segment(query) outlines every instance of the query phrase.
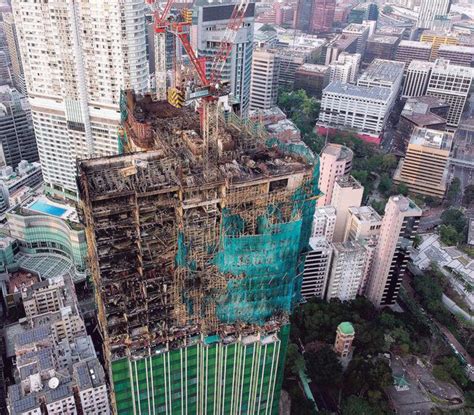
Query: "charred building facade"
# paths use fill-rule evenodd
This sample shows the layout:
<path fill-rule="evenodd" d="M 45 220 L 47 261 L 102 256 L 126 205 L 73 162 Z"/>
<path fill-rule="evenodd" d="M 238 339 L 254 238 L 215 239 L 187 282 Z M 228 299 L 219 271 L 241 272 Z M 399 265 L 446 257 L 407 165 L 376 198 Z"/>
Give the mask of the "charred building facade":
<path fill-rule="evenodd" d="M 189 413 L 224 414 L 277 414 L 289 328 L 288 319 L 293 306 L 300 296 L 304 258 L 307 249 L 318 190 L 318 161 L 301 141 L 282 142 L 267 136 L 260 128 L 231 114 L 224 117 L 216 111 L 209 122 L 209 131 L 201 132 L 198 113 L 186 108 L 177 109 L 164 102 L 156 102 L 127 93 L 122 96 L 122 130 L 119 134 L 125 154 L 82 161 L 78 165 L 82 212 L 86 226 L 92 275 L 96 289 L 99 321 L 104 341 L 104 354 L 110 379 L 114 409 L 117 414 L 176 414 Z"/>

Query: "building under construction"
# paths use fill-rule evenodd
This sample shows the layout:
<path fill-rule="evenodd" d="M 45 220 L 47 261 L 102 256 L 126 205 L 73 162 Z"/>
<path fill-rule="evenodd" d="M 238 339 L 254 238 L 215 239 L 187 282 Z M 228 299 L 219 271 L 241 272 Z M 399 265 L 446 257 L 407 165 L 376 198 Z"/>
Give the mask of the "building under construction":
<path fill-rule="evenodd" d="M 318 195 L 318 161 L 301 142 L 281 142 L 267 136 L 261 129 L 230 114 L 224 116 L 216 110 L 206 132 L 201 130 L 200 114 L 187 107 L 176 109 L 164 101 L 154 102 L 148 97 L 136 97 L 129 91 L 121 98 L 122 127 L 120 137 L 125 154 L 82 161 L 78 165 L 82 212 L 86 224 L 91 269 L 96 289 L 99 322 L 104 342 L 104 353 L 110 378 L 114 411 L 119 414 L 277 414 L 289 328 L 289 315 L 300 294 L 304 257 L 310 234 L 315 202 Z"/>

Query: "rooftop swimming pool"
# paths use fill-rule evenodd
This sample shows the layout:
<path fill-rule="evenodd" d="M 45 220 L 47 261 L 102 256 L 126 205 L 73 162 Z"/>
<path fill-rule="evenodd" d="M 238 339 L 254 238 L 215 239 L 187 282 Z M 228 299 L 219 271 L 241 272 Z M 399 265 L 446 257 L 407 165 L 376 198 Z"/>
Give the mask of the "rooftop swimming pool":
<path fill-rule="evenodd" d="M 65 213 L 67 209 L 63 208 L 53 205 L 51 205 L 40 200 L 36 200 L 33 204 L 29 206 L 29 209 L 32 210 L 42 213 L 48 214 L 53 216 L 60 217 Z"/>

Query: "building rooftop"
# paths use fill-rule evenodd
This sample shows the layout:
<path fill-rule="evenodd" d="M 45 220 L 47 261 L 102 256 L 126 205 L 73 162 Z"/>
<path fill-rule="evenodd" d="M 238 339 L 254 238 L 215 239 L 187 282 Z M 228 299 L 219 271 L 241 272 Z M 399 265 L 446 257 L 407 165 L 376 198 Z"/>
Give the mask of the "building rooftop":
<path fill-rule="evenodd" d="M 432 149 L 446 150 L 449 154 L 453 141 L 453 133 L 437 130 L 428 129 L 428 128 L 415 127 L 415 128 L 410 138 L 409 144 L 419 145 L 425 147 L 434 148 Z"/>
<path fill-rule="evenodd" d="M 327 45 L 328 47 L 333 48 L 340 49 L 344 50 L 352 44 L 357 41 L 358 37 L 354 34 L 344 34 L 344 33 L 339 35 L 330 41 Z"/>
<path fill-rule="evenodd" d="M 343 29 L 343 33 L 352 33 L 361 34 L 368 30 L 369 30 L 369 26 L 364 24 L 355 23 L 351 23 Z"/>
<path fill-rule="evenodd" d="M 351 214 L 356 217 L 357 217 L 360 222 L 381 222 L 382 218 L 375 210 L 373 207 L 369 206 L 363 206 L 359 207 L 351 207 L 348 209 Z"/>
<path fill-rule="evenodd" d="M 396 82 L 403 77 L 403 73 L 405 68 L 405 63 L 397 61 L 380 59 L 375 59 L 364 72 L 363 72 L 358 81 L 368 80 L 373 81 L 391 82 L 392 83 Z"/>
<path fill-rule="evenodd" d="M 406 47 L 423 49 L 430 50 L 432 49 L 432 44 L 429 42 L 424 42 L 408 40 L 401 40 L 398 47 Z"/>
<path fill-rule="evenodd" d="M 422 70 L 426 71 L 430 70 L 434 67 L 434 63 L 432 62 L 425 61 L 419 60 L 412 60 L 409 65 L 408 68 L 409 72 L 411 70 Z"/>
<path fill-rule="evenodd" d="M 20 347 L 45 340 L 50 338 L 51 332 L 51 327 L 47 326 L 42 326 L 35 328 L 19 333 L 16 337 L 15 341 L 15 345 Z"/>
<path fill-rule="evenodd" d="M 449 105 L 443 100 L 437 97 L 431 96 L 422 96 L 420 97 L 412 97 L 407 100 L 402 111 L 401 116 L 407 119 L 416 125 L 423 127 L 423 126 L 428 127 L 432 125 L 446 124 L 446 119 L 431 111 L 442 109 L 449 109 Z"/>
<path fill-rule="evenodd" d="M 354 335 L 355 333 L 355 331 L 353 325 L 349 322 L 341 322 L 338 326 L 338 330 L 344 334 L 347 335 Z"/>
<path fill-rule="evenodd" d="M 38 276 L 34 273 L 30 272 L 26 272 L 21 270 L 20 271 L 14 272 L 10 275 L 8 286 L 8 293 L 11 294 L 18 292 L 20 292 L 24 289 L 38 282 L 39 280 Z"/>
<path fill-rule="evenodd" d="M 316 207 L 314 217 L 318 216 L 318 217 L 323 215 L 330 216 L 334 216 L 336 215 L 336 211 L 335 207 L 328 205 L 329 206 Z"/>
<path fill-rule="evenodd" d="M 322 154 L 328 154 L 337 157 L 337 160 L 352 160 L 353 158 L 353 151 L 349 148 L 343 145 L 339 144 L 331 143 L 327 143 L 329 144 L 326 144 L 321 153 Z"/>
<path fill-rule="evenodd" d="M 450 60 L 440 58 L 435 61 L 433 68 L 433 72 L 449 73 L 450 75 L 457 76 L 470 77 L 474 77 L 474 68 L 463 66 L 450 64 Z"/>
<path fill-rule="evenodd" d="M 329 67 L 325 65 L 320 65 L 314 64 L 306 63 L 302 65 L 297 69 L 297 72 L 308 72 L 318 74 L 325 74 L 329 69 Z"/>
<path fill-rule="evenodd" d="M 389 88 L 376 86 L 374 87 L 370 87 L 360 86 L 339 81 L 333 81 L 322 91 L 325 93 L 331 93 L 344 95 L 349 96 L 360 99 L 370 99 L 377 100 L 385 102 L 388 101 L 391 95 L 391 89 Z"/>
<path fill-rule="evenodd" d="M 105 374 L 103 369 L 98 359 L 92 359 L 80 362 L 74 365 L 74 375 L 73 375 L 80 390 L 84 390 L 98 387 L 105 384 Z"/>
<path fill-rule="evenodd" d="M 368 39 L 369 42 L 380 43 L 388 45 L 394 45 L 398 42 L 399 38 L 397 36 L 393 36 L 382 34 L 377 34 L 377 33 L 373 35 Z"/>
<path fill-rule="evenodd" d="M 470 245 L 474 245 L 474 218 L 471 218 L 469 222 L 468 233 L 468 238 L 467 243 Z"/>
<path fill-rule="evenodd" d="M 312 250 L 325 249 L 330 249 L 330 245 L 326 238 L 324 237 L 311 237 L 309 240 L 309 245 Z"/>
<path fill-rule="evenodd" d="M 343 175 L 345 176 L 341 176 L 337 177 L 335 183 L 342 188 L 348 188 L 359 189 L 364 187 L 352 176 L 350 175 Z"/>
<path fill-rule="evenodd" d="M 408 212 L 413 214 L 413 216 L 421 216 L 422 212 L 422 211 L 412 200 L 407 197 L 400 195 L 390 196 L 389 200 L 396 204 L 400 212 Z"/>
<path fill-rule="evenodd" d="M 455 53 L 460 53 L 473 54 L 474 56 L 474 47 L 470 46 L 460 45 L 441 45 L 439 48 L 439 52 L 443 51 L 447 51 Z"/>

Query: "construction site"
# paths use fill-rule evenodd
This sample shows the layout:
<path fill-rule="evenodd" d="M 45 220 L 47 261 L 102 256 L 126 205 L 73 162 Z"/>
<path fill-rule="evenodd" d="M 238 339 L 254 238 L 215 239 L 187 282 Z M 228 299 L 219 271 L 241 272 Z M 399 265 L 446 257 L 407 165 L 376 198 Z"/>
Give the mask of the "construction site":
<path fill-rule="evenodd" d="M 300 297 L 304 261 L 317 197 L 319 172 L 318 160 L 301 141 L 292 139 L 284 142 L 268 135 L 263 126 L 240 118 L 229 108 L 226 82 L 221 80 L 222 68 L 231 53 L 236 32 L 241 28 L 249 0 L 240 0 L 223 28 L 220 46 L 209 65 L 195 54 L 189 43 L 190 14 L 186 12 L 167 18 L 174 0 L 168 0 L 164 10 L 155 14 L 157 91 L 139 97 L 131 91 L 123 91 L 120 100 L 121 125 L 118 136 L 121 155 L 85 160 L 78 163 L 78 186 L 81 198 L 82 219 L 86 227 L 89 261 L 95 289 L 99 323 L 114 412 L 118 414 L 277 414 L 289 329 L 289 315 Z M 181 43 L 186 52 L 186 60 L 178 53 L 173 58 L 174 71 L 168 76 L 162 51 L 165 33 L 172 33 Z"/>

